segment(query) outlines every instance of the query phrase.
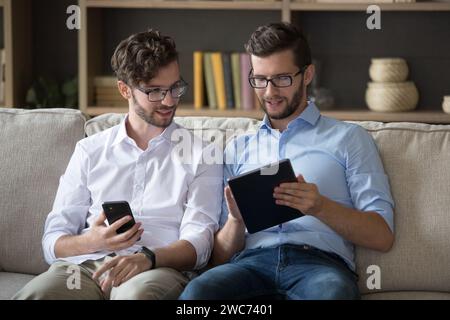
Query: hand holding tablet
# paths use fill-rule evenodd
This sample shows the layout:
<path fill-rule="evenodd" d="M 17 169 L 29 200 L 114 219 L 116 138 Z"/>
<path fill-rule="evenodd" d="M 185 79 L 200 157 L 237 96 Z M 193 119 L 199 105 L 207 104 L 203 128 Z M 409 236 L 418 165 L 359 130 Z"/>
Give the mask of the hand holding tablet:
<path fill-rule="evenodd" d="M 289 159 L 285 159 L 278 162 L 245 173 L 234 177 L 228 180 L 229 185 L 235 199 L 243 220 L 249 233 L 254 233 L 268 228 L 303 216 L 300 211 L 287 206 L 277 205 L 273 196 L 274 188 L 285 182 L 296 182 L 297 180 Z"/>

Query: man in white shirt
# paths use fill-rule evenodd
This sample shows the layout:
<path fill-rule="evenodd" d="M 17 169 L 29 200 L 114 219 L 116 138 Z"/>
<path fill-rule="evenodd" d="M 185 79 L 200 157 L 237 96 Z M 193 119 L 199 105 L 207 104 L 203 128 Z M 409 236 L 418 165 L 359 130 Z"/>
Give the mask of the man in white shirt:
<path fill-rule="evenodd" d="M 47 218 L 42 244 L 46 261 L 51 265 L 48 271 L 35 278 L 16 294 L 15 299 L 176 299 L 189 280 L 187 270 L 199 269 L 207 263 L 212 249 L 214 233 L 217 229 L 222 197 L 222 164 L 208 164 L 204 156 L 221 151 L 211 145 L 207 146 L 186 130 L 172 122 L 179 99 L 187 91 L 187 84 L 180 76 L 177 52 L 173 40 L 157 31 L 151 30 L 131 36 L 119 43 L 110 62 L 118 78 L 118 88 L 121 94 L 129 102 L 129 111 L 125 119 L 118 125 L 78 142 L 73 155 L 61 180 L 52 211 Z M 103 201 L 128 200 L 137 223 L 126 232 L 119 234 L 115 231 L 127 222 L 127 218 L 122 218 L 109 226 L 102 208 Z M 178 151 L 174 137 L 187 136 L 193 141 L 190 157 L 183 158 Z M 80 279 L 74 279 L 78 274 Z"/>

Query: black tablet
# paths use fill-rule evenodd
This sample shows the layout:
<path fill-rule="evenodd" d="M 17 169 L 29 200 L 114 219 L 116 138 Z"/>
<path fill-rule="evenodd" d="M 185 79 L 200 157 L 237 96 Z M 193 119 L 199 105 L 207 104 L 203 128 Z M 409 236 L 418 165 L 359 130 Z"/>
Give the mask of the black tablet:
<path fill-rule="evenodd" d="M 287 206 L 277 205 L 273 196 L 274 188 L 285 182 L 293 182 L 297 181 L 296 177 L 289 159 L 285 159 L 280 161 L 245 173 L 228 179 L 228 183 L 238 206 L 245 224 L 249 233 L 254 233 L 268 228 L 303 216 L 300 211 Z"/>

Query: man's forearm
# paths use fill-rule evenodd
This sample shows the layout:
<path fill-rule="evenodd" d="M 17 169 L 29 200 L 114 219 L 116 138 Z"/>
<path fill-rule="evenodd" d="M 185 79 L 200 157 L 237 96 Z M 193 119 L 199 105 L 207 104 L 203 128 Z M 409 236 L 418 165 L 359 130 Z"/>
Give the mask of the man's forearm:
<path fill-rule="evenodd" d="M 54 249 L 55 256 L 58 258 L 62 258 L 92 253 L 97 251 L 93 246 L 93 244 L 88 238 L 87 234 L 80 235 L 65 235 L 58 238 L 55 244 Z"/>
<path fill-rule="evenodd" d="M 385 252 L 389 250 L 393 244 L 394 238 L 393 234 L 384 219 L 377 212 L 362 212 L 354 209 L 348 208 L 323 196 L 324 200 L 323 209 L 315 217 L 319 219 L 330 227 L 347 240 L 356 245 L 376 250 Z"/>
<path fill-rule="evenodd" d="M 169 246 L 156 249 L 154 251 L 156 258 L 156 268 L 161 267 L 169 267 L 178 270 L 182 271 L 187 270 L 191 270 L 195 267 L 197 259 L 197 254 L 195 249 L 193 245 L 189 242 L 185 240 L 179 240 L 169 245 Z"/>
<path fill-rule="evenodd" d="M 236 219 L 229 218 L 223 228 L 216 234 L 215 238 L 214 247 L 211 258 L 211 265 L 217 265 L 222 264 L 228 261 L 236 252 L 240 251 L 244 248 L 245 244 L 245 227 L 244 222 L 235 220 Z"/>

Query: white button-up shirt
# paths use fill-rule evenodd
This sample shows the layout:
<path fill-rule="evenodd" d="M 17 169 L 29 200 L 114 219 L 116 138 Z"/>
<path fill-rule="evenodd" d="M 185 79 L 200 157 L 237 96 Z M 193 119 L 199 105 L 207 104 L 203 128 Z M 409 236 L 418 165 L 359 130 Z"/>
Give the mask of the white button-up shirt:
<path fill-rule="evenodd" d="M 204 155 L 223 151 L 212 145 L 207 146 L 190 132 L 174 123 L 165 129 L 163 133 L 149 141 L 148 148 L 143 152 L 127 134 L 125 124 L 126 118 L 121 124 L 79 141 L 60 183 L 53 208 L 47 218 L 42 243 L 46 261 L 50 264 L 57 260 L 54 249 L 57 239 L 64 235 L 78 235 L 88 231 L 101 212 L 103 202 L 124 200 L 129 202 L 136 221 L 140 221 L 144 230 L 140 241 L 131 247 L 114 253 L 121 255 L 134 253 L 143 245 L 153 249 L 166 246 L 178 240 L 185 240 L 190 242 L 196 250 L 197 257 L 196 268 L 200 268 L 207 263 L 212 249 L 214 234 L 218 227 L 222 197 L 222 165 L 204 161 Z M 96 253 L 76 256 L 60 259 L 78 264 L 89 259 L 99 259 L 112 252 L 102 251 Z M 181 157 L 176 141 L 181 136 L 191 139 L 190 157 Z"/>

